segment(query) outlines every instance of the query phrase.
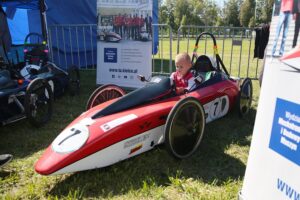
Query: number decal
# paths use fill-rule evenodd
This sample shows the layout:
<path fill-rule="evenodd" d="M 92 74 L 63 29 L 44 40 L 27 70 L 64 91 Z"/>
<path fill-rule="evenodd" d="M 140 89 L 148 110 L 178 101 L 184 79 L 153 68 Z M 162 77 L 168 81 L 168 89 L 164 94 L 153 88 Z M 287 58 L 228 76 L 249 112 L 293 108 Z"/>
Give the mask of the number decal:
<path fill-rule="evenodd" d="M 217 98 L 210 102 L 204 105 L 205 112 L 206 116 L 206 122 L 209 122 L 224 116 L 228 112 L 229 108 L 229 100 L 228 96 L 223 96 L 218 98 Z"/>

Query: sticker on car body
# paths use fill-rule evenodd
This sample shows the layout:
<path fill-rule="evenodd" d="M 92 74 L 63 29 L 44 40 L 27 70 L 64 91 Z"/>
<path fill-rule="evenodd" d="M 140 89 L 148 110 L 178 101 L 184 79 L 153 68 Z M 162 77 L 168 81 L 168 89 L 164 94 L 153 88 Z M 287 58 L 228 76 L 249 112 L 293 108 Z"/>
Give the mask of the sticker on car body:
<path fill-rule="evenodd" d="M 100 126 L 101 129 L 105 132 L 106 132 L 114 128 L 127 122 L 137 118 L 137 115 L 133 114 L 129 114 L 131 115 L 127 115 L 111 121 L 104 124 Z"/>

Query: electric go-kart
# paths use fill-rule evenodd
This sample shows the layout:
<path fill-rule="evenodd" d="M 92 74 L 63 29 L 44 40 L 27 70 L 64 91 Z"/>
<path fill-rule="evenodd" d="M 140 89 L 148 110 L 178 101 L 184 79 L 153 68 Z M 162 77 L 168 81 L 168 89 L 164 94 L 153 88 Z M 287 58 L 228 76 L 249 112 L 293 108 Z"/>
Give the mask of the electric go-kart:
<path fill-rule="evenodd" d="M 72 95 L 78 93 L 80 84 L 78 68 L 72 65 L 67 72 L 57 67 L 55 64 L 48 61 L 48 52 L 45 40 L 43 39 L 41 35 L 35 33 L 31 33 L 25 38 L 24 49 L 24 55 L 25 65 L 21 69 L 8 63 L 5 63 L 3 58 L 0 68 L 0 125 L 4 125 L 26 118 L 35 126 L 40 126 L 50 120 L 52 113 L 52 104 L 53 98 L 62 95 L 68 88 Z M 40 42 L 34 43 L 28 43 L 28 37 L 36 36 L 40 38 Z"/>
<path fill-rule="evenodd" d="M 174 95 L 173 87 L 169 78 L 156 77 L 143 87 L 127 94 L 119 87 L 115 85 L 102 86 L 93 93 L 87 103 L 87 110 L 83 113 L 63 130 L 46 150 L 42 156 L 35 165 L 35 171 L 43 175 L 58 174 L 85 170 L 104 167 L 147 151 L 164 142 L 169 152 L 177 158 L 182 159 L 192 155 L 200 144 L 204 132 L 205 124 L 224 116 L 237 104 L 239 108 L 240 115 L 244 116 L 249 112 L 252 96 L 252 85 L 251 80 L 247 78 L 242 81 L 230 77 L 217 52 L 216 40 L 212 34 L 204 32 L 197 38 L 195 51 L 193 57 L 193 70 L 196 76 L 194 89 L 181 95 Z M 204 35 L 210 36 L 213 40 L 216 59 L 216 69 L 212 64 L 207 56 L 203 55 L 196 57 L 196 52 L 199 40 Z M 204 74 L 207 78 L 202 80 L 197 77 Z"/>
<path fill-rule="evenodd" d="M 149 41 L 150 39 L 150 34 L 148 33 L 144 27 L 142 27 L 140 33 L 139 32 L 139 37 L 140 41 Z"/>

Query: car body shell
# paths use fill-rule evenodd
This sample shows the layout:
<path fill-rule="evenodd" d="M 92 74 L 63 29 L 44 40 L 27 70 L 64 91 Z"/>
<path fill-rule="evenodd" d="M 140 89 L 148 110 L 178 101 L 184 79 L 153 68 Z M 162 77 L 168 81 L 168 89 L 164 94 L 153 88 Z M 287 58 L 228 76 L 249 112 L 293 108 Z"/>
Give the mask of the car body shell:
<path fill-rule="evenodd" d="M 115 108 L 118 102 L 122 102 L 127 95 L 117 99 L 111 100 L 94 107 L 83 113 L 65 128 L 62 132 L 46 150 L 42 157 L 38 161 L 35 166 L 35 171 L 43 175 L 58 174 L 91 169 L 104 167 L 147 151 L 164 142 L 164 130 L 167 118 L 170 112 L 177 102 L 186 97 L 195 97 L 203 106 L 205 111 L 206 123 L 224 116 L 234 107 L 239 91 L 239 84 L 238 80 L 227 78 L 226 75 L 220 74 L 219 81 L 205 82 L 194 90 L 185 94 L 163 98 L 154 98 L 125 109 L 117 109 L 115 112 L 101 116 L 98 111 L 103 113 L 109 106 Z M 139 92 L 147 89 L 138 89 L 139 91 L 131 95 L 129 103 L 136 100 L 140 94 Z"/>

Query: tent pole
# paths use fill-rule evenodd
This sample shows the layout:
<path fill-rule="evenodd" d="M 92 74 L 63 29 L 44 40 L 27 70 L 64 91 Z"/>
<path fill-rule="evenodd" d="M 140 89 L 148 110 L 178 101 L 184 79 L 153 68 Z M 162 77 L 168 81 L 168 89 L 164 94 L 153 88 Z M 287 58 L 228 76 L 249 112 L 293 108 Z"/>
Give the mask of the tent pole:
<path fill-rule="evenodd" d="M 45 1 L 43 0 L 39 0 L 39 4 L 40 14 L 41 22 L 42 34 L 45 40 L 48 41 L 47 28 L 46 23 L 47 25 L 46 18 L 46 8 Z M 48 45 L 48 42 L 47 43 Z"/>

